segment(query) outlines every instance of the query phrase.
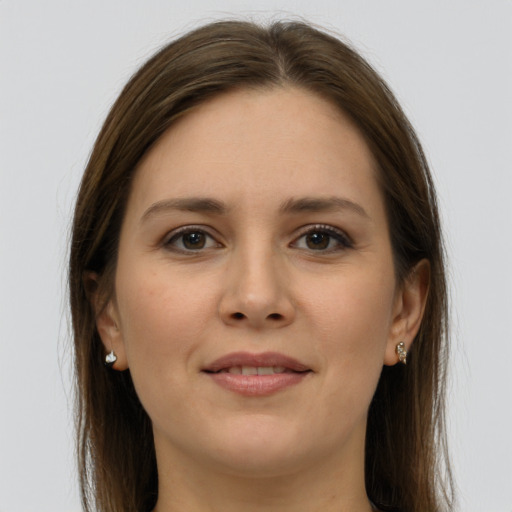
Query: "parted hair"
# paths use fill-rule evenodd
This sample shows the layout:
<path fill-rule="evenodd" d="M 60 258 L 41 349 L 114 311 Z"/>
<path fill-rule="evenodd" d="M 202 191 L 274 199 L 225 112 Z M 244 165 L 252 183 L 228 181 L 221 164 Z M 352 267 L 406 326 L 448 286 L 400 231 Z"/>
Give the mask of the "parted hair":
<path fill-rule="evenodd" d="M 205 25 L 168 44 L 145 63 L 128 82 L 111 109 L 95 143 L 78 192 L 72 228 L 69 269 L 69 290 L 74 341 L 77 447 L 82 503 L 86 512 L 151 512 L 158 497 L 158 479 L 151 421 L 137 397 L 129 371 L 111 371 L 103 365 L 105 351 L 96 328 L 97 307 L 91 302 L 90 274 L 97 276 L 95 293 L 106 304 L 112 295 L 120 231 L 131 183 L 139 161 L 176 119 L 210 98 L 236 88 L 300 87 L 325 99 L 352 119 L 370 147 L 378 168 L 378 179 L 386 206 L 397 281 L 402 284 L 415 264 L 425 257 L 430 263 L 430 285 L 423 321 L 407 357 L 407 366 L 384 367 L 368 415 L 365 459 L 365 477 L 368 496 L 378 507 L 406 512 L 445 512 L 451 509 L 453 495 L 445 432 L 445 392 L 447 349 L 447 298 L 444 254 L 435 191 L 428 165 L 416 135 L 391 91 L 370 65 L 347 43 L 306 23 L 278 21 L 266 26 L 244 21 L 223 21 Z"/>

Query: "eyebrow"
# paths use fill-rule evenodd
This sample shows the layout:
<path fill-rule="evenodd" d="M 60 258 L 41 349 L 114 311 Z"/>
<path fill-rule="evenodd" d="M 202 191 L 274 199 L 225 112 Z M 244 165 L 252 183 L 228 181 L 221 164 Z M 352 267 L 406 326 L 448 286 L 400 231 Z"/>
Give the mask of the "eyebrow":
<path fill-rule="evenodd" d="M 345 198 L 333 196 L 329 197 L 313 197 L 291 198 L 282 203 L 280 207 L 280 213 L 329 212 L 343 210 L 349 210 L 363 217 L 370 219 L 370 217 L 361 205 Z M 221 201 L 212 198 L 204 197 L 192 197 L 188 198 L 175 198 L 158 201 L 147 208 L 141 218 L 142 222 L 153 216 L 173 210 L 222 215 L 227 213 L 228 207 Z"/>
<path fill-rule="evenodd" d="M 293 198 L 286 201 L 282 204 L 280 210 L 284 213 L 320 212 L 330 212 L 342 210 L 348 210 L 368 219 L 370 219 L 370 217 L 363 207 L 359 204 L 348 199 L 335 196 L 328 197 L 313 197 Z"/>
<path fill-rule="evenodd" d="M 209 213 L 219 215 L 225 214 L 228 209 L 223 202 L 211 198 L 203 197 L 192 197 L 188 198 L 176 198 L 159 201 L 147 208 L 141 218 L 141 221 L 145 221 L 149 218 L 158 214 L 167 212 L 172 210 Z"/>

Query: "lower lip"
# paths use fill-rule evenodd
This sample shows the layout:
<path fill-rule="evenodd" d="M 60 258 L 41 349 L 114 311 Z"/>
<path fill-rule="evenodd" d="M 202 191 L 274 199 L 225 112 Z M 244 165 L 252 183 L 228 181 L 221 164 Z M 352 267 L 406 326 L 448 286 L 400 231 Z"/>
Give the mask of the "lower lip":
<path fill-rule="evenodd" d="M 215 383 L 226 389 L 245 396 L 267 396 L 300 383 L 310 372 L 294 372 L 290 373 L 286 373 L 266 375 L 248 375 L 224 373 L 207 373 L 208 376 L 212 378 Z"/>

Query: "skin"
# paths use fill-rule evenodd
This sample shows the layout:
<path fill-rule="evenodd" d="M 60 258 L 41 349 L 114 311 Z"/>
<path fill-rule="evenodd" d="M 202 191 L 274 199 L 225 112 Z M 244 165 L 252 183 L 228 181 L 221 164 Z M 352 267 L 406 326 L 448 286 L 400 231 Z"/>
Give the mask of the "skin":
<path fill-rule="evenodd" d="M 395 348 L 400 340 L 409 346 L 420 325 L 428 286 L 428 264 L 422 261 L 403 285 L 397 285 L 383 198 L 376 180 L 376 167 L 366 142 L 350 120 L 325 100 L 298 88 L 232 91 L 203 104 L 173 125 L 140 163 L 135 176 L 121 232 L 114 297 L 98 317 L 98 329 L 107 351 L 114 350 L 118 358 L 114 370 L 130 369 L 140 399 L 153 423 L 160 487 L 156 512 L 235 511 L 371 511 L 364 487 L 364 444 L 367 413 L 383 364 L 397 364 Z M 295 358 L 312 370 L 300 383 L 265 397 L 247 397 L 222 388 L 200 370 L 221 356 L 237 351 L 256 353 L 274 351 Z M 200 197 L 222 202 L 226 212 L 175 209 L 169 200 Z M 335 196 L 345 201 L 328 208 L 283 209 L 283 204 L 302 198 L 330 200 Z M 191 250 L 183 243 L 196 240 L 203 235 L 204 247 Z M 176 230 L 192 225 L 186 238 Z"/>

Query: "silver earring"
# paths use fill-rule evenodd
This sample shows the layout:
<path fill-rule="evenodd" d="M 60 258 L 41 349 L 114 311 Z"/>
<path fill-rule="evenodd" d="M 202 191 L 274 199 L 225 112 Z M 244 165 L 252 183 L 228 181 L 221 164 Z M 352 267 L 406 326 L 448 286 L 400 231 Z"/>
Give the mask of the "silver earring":
<path fill-rule="evenodd" d="M 399 362 L 405 365 L 407 364 L 407 352 L 404 341 L 397 344 L 396 348 L 396 352 L 398 356 L 399 360 Z"/>
<path fill-rule="evenodd" d="M 117 359 L 117 357 L 112 349 L 111 352 L 106 355 L 105 358 L 105 366 L 109 367 L 107 368 L 112 368 Z"/>

